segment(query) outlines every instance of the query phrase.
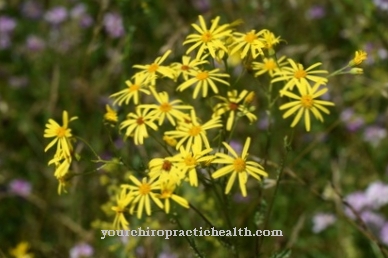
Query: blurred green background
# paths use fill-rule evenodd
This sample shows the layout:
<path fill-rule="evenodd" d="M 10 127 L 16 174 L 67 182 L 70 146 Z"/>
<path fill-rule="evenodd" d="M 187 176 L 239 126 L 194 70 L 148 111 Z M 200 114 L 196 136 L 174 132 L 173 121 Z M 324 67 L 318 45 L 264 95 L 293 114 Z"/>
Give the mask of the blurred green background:
<path fill-rule="evenodd" d="M 376 245 L 345 217 L 340 203 L 330 200 L 330 185 L 335 185 L 344 197 L 356 193 L 366 193 L 373 182 L 381 182 L 384 186 L 388 180 L 387 102 L 388 92 L 388 2 L 383 0 L 369 0 L 357 2 L 350 0 L 309 1 L 305 0 L 234 0 L 213 1 L 209 0 L 159 1 L 144 0 L 62 1 L 0 1 L 0 257 L 8 257 L 10 249 L 27 240 L 35 257 L 76 257 L 83 247 L 85 257 L 192 257 L 189 246 L 183 239 L 165 240 L 158 238 L 130 240 L 134 246 L 126 253 L 124 246 L 131 245 L 117 239 L 101 240 L 99 228 L 104 226 L 100 223 L 114 221 L 100 207 L 111 198 L 98 174 L 74 178 L 67 194 L 57 195 L 57 182 L 53 176 L 53 168 L 46 165 L 51 156 L 43 151 L 49 140 L 43 138 L 44 125 L 50 117 L 60 122 L 62 110 L 67 110 L 71 116 L 78 116 L 79 120 L 72 123 L 73 132 L 87 141 L 100 156 L 112 157 L 114 149 L 107 134 L 120 146 L 117 130 L 103 124 L 103 116 L 109 95 L 124 87 L 124 81 L 134 74 L 133 64 L 148 64 L 166 50 L 171 48 L 174 54 L 169 60 L 178 60 L 185 50 L 182 43 L 201 13 L 208 20 L 219 15 L 224 24 L 241 18 L 244 22 L 239 31 L 269 29 L 284 40 L 276 49 L 278 57 L 286 55 L 307 66 L 321 61 L 325 70 L 334 71 L 346 65 L 357 50 L 362 49 L 368 53 L 368 60 L 363 64 L 364 74 L 355 76 L 345 75 L 331 78 L 328 85 L 330 92 L 328 96 L 336 105 L 323 124 L 315 123 L 310 135 L 297 126 L 285 171 L 273 210 L 270 228 L 282 230 L 284 237 L 266 238 L 263 257 L 269 257 L 271 253 L 289 248 L 293 251 L 290 257 L 382 257 Z M 388 249 L 387 207 L 382 205 L 370 211 L 372 219 L 364 218 L 383 248 Z M 259 97 L 257 112 L 259 122 L 242 133 L 250 135 L 260 132 L 253 141 L 252 153 L 262 153 L 266 140 L 264 100 Z M 289 122 L 279 120 L 281 130 L 273 132 L 272 143 L 269 156 L 278 163 L 283 147 L 284 130 L 288 130 Z M 83 143 L 76 144 L 76 151 L 82 153 L 76 171 L 90 171 L 96 167 L 93 154 Z M 129 140 L 120 151 L 121 157 L 136 166 L 142 167 L 141 154 Z M 236 203 L 236 219 L 254 204 L 259 204 Z M 319 216 L 326 213 L 326 221 L 335 220 L 330 227 L 319 230 Z M 388 192 L 384 188 L 376 194 L 384 205 L 388 201 Z M 167 220 L 157 222 L 144 220 L 145 225 L 163 227 Z M 117 170 L 112 178 L 119 184 L 125 171 Z M 273 194 L 273 187 L 263 193 L 268 202 Z M 211 257 L 218 257 L 216 250 L 209 250 Z M 243 143 L 245 137 L 236 137 L 236 141 Z M 255 89 L 255 85 L 248 85 L 249 90 Z M 221 245 L 215 243 L 217 248 L 225 250 Z"/>

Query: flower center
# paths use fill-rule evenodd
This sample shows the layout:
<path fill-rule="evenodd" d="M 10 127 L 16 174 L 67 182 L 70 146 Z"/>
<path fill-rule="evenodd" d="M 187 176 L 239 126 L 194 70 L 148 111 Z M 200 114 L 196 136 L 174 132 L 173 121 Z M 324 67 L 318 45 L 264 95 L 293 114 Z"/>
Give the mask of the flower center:
<path fill-rule="evenodd" d="M 248 43 L 253 43 L 254 40 L 258 38 L 257 37 L 253 32 L 250 32 L 246 34 L 244 40 Z"/>
<path fill-rule="evenodd" d="M 60 127 L 58 128 L 56 134 L 57 132 L 57 137 L 60 138 L 65 137 L 66 135 L 66 128 L 62 127 Z"/>
<path fill-rule="evenodd" d="M 137 124 L 140 125 L 144 124 L 144 122 L 143 117 L 138 117 L 136 121 Z"/>
<path fill-rule="evenodd" d="M 301 69 L 300 69 L 296 71 L 295 70 L 294 77 L 297 79 L 305 78 L 307 76 L 307 72 L 305 70 Z"/>
<path fill-rule="evenodd" d="M 235 171 L 240 173 L 241 172 L 245 171 L 246 165 L 245 160 L 244 160 L 241 158 L 236 158 L 233 163 L 234 169 Z"/>
<path fill-rule="evenodd" d="M 203 42 L 204 42 L 206 43 L 211 41 L 212 39 L 212 34 L 208 31 L 204 33 L 203 33 L 201 38 Z"/>
<path fill-rule="evenodd" d="M 149 184 L 145 183 L 144 183 L 140 185 L 139 188 L 139 192 L 141 195 L 145 195 L 149 194 L 149 193 L 151 190 L 151 186 Z"/>
<path fill-rule="evenodd" d="M 162 103 L 159 108 L 162 112 L 167 113 L 170 111 L 171 111 L 172 107 L 169 103 Z"/>
<path fill-rule="evenodd" d="M 132 84 L 134 85 L 129 86 L 129 92 L 131 92 L 138 91 L 140 87 L 140 86 L 136 84 Z"/>
<path fill-rule="evenodd" d="M 301 97 L 301 103 L 302 107 L 306 108 L 310 109 L 309 108 L 313 107 L 314 103 L 314 100 L 312 96 L 310 95 L 305 95 Z"/>
<path fill-rule="evenodd" d="M 272 71 L 270 70 L 275 70 L 277 66 L 275 62 L 273 61 L 275 60 L 269 59 L 271 60 L 267 60 L 264 65 L 267 70 Z"/>
<path fill-rule="evenodd" d="M 172 193 L 173 192 L 167 189 L 166 189 L 162 191 L 161 196 L 162 199 L 166 199 L 171 197 Z"/>
<path fill-rule="evenodd" d="M 204 80 L 208 78 L 208 73 L 206 72 L 199 72 L 196 76 L 197 79 L 200 80 Z"/>
<path fill-rule="evenodd" d="M 159 67 L 159 65 L 155 63 L 151 64 L 148 68 L 148 72 L 150 73 L 152 73 L 156 72 Z"/>
<path fill-rule="evenodd" d="M 195 136 L 199 135 L 202 130 L 201 126 L 194 126 L 190 128 L 188 133 L 190 134 L 188 135 Z"/>
<path fill-rule="evenodd" d="M 230 102 L 229 105 L 229 109 L 235 111 L 233 110 L 237 110 L 239 105 L 239 104 L 232 102 Z"/>
<path fill-rule="evenodd" d="M 196 159 L 190 154 L 191 155 L 186 156 L 184 160 L 185 164 L 188 166 L 195 166 L 197 163 Z"/>
<path fill-rule="evenodd" d="M 123 213 L 124 211 L 125 210 L 121 207 L 119 206 L 115 206 L 111 208 L 113 209 L 112 210 L 116 212 L 117 213 Z"/>
<path fill-rule="evenodd" d="M 182 65 L 181 68 L 182 71 L 189 71 L 190 69 L 191 68 L 187 65 Z"/>
<path fill-rule="evenodd" d="M 169 171 L 168 172 L 171 170 L 172 164 L 170 161 L 166 160 L 165 159 L 162 165 L 162 169 L 165 171 Z"/>

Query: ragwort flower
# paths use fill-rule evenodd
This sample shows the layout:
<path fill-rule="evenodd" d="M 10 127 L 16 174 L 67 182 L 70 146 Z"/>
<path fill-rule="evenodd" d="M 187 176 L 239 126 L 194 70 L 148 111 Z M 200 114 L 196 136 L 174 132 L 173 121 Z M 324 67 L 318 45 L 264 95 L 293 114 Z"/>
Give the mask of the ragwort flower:
<path fill-rule="evenodd" d="M 161 193 L 156 196 L 164 201 L 164 205 L 165 211 L 168 214 L 170 210 L 170 199 L 174 201 L 183 207 L 188 209 L 189 205 L 188 201 L 184 198 L 175 194 L 174 193 L 176 186 L 175 182 L 168 181 L 161 183 Z"/>
<path fill-rule="evenodd" d="M 263 58 L 263 62 L 252 62 L 252 69 L 257 72 L 255 72 L 255 77 L 257 77 L 266 73 L 267 73 L 271 76 L 269 77 L 274 77 L 275 72 L 279 72 L 282 67 L 286 64 L 285 60 L 286 56 L 283 56 L 277 60 L 273 58 Z"/>
<path fill-rule="evenodd" d="M 360 64 L 367 59 L 367 53 L 365 51 L 361 50 L 355 52 L 355 56 L 349 63 L 350 66 L 356 66 Z"/>
<path fill-rule="evenodd" d="M 189 78 L 189 74 L 194 70 L 199 70 L 199 66 L 203 64 L 208 63 L 209 62 L 203 59 L 207 56 L 204 56 L 201 60 L 193 59 L 189 56 L 184 56 L 186 55 L 182 56 L 182 63 L 176 62 L 171 65 L 174 70 L 175 70 L 176 74 L 176 78 L 178 78 L 181 74 L 183 78 L 186 82 Z"/>
<path fill-rule="evenodd" d="M 225 164 L 225 166 L 219 169 L 211 175 L 216 179 L 231 173 L 225 189 L 225 194 L 229 193 L 236 178 L 238 175 L 239 185 L 243 197 L 247 196 L 246 184 L 248 179 L 249 175 L 253 177 L 259 181 L 261 181 L 261 177 L 266 177 L 269 175 L 264 170 L 262 166 L 258 163 L 253 161 L 247 161 L 248 155 L 248 151 L 251 140 L 248 136 L 244 145 L 241 155 L 238 155 L 232 147 L 227 143 L 223 142 L 224 147 L 228 150 L 230 155 L 227 155 L 223 153 L 216 153 L 216 159 L 212 161 L 212 163 Z"/>
<path fill-rule="evenodd" d="M 251 30 L 251 31 L 246 33 L 234 32 L 234 37 L 235 39 L 233 45 L 231 46 L 230 55 L 232 55 L 238 51 L 241 51 L 240 55 L 241 59 L 242 59 L 248 55 L 248 53 L 255 59 L 258 55 L 262 55 L 264 54 L 262 50 L 265 46 L 263 42 L 259 38 L 263 31 L 256 32 L 255 30 Z"/>
<path fill-rule="evenodd" d="M 123 188 L 120 193 L 120 194 L 116 196 L 116 201 L 117 205 L 112 207 L 111 209 L 116 212 L 115 218 L 113 223 L 113 227 L 117 229 L 123 228 L 124 229 L 129 229 L 129 223 L 126 219 L 124 215 L 126 208 L 133 199 L 133 195 L 132 194 L 127 192 L 127 189 Z"/>
<path fill-rule="evenodd" d="M 143 73 L 136 73 L 134 77 L 133 75 L 134 82 L 128 80 L 125 82 L 127 86 L 127 88 L 111 95 L 110 94 L 110 98 L 114 98 L 115 99 L 113 103 L 114 104 L 121 106 L 124 102 L 127 106 L 131 98 L 136 106 L 139 102 L 139 97 L 140 93 L 143 93 L 148 95 L 151 93 L 145 88 L 148 87 L 146 75 Z"/>
<path fill-rule="evenodd" d="M 312 88 L 309 83 L 304 87 L 297 87 L 300 94 L 301 95 L 297 95 L 289 91 L 283 90 L 281 92 L 282 95 L 289 97 L 295 100 L 280 106 L 280 110 L 289 109 L 283 115 L 284 119 L 294 114 L 296 114 L 292 123 L 290 127 L 294 127 L 300 120 L 303 115 L 306 131 L 310 131 L 311 126 L 310 115 L 310 111 L 314 116 L 315 118 L 323 122 L 323 118 L 320 112 L 328 114 L 330 113 L 328 109 L 324 106 L 334 106 L 333 102 L 318 100 L 317 98 L 321 96 L 327 92 L 327 88 L 320 89 L 321 82 L 317 82 Z"/>

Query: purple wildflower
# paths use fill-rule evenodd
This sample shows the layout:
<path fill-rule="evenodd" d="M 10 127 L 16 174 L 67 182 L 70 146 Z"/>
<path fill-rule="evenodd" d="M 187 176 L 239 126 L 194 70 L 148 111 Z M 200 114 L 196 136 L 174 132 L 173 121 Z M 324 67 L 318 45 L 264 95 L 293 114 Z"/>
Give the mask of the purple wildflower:
<path fill-rule="evenodd" d="M 367 199 L 371 207 L 375 209 L 378 209 L 383 206 L 387 204 L 388 204 L 388 185 L 385 184 L 379 181 L 375 182 L 374 182 L 369 185 L 365 192 Z"/>
<path fill-rule="evenodd" d="M 44 16 L 45 20 L 49 23 L 53 25 L 58 25 L 65 21 L 67 19 L 68 15 L 67 9 L 66 8 L 61 6 L 57 6 L 47 11 Z"/>
<path fill-rule="evenodd" d="M 14 194 L 25 197 L 26 196 L 28 196 L 31 192 L 32 188 L 31 184 L 27 181 L 22 179 L 15 179 L 11 181 L 8 186 L 9 187 L 9 191 Z"/>
<path fill-rule="evenodd" d="M 371 125 L 373 126 L 370 126 L 365 129 L 363 137 L 365 141 L 370 143 L 373 147 L 377 147 L 383 139 L 387 136 L 387 130 L 379 126 Z"/>
<path fill-rule="evenodd" d="M 356 115 L 355 114 L 353 109 L 349 108 L 347 108 L 342 112 L 340 117 L 341 119 L 344 123 L 348 131 L 353 132 L 354 132 L 360 129 L 364 124 L 364 119 Z"/>
<path fill-rule="evenodd" d="M 70 258 L 79 258 L 90 257 L 94 254 L 94 250 L 93 247 L 88 244 L 84 243 L 80 243 L 71 248 L 70 253 Z"/>
<path fill-rule="evenodd" d="M 41 17 L 43 12 L 43 10 L 41 4 L 36 1 L 34 1 L 30 0 L 23 3 L 21 7 L 21 13 L 27 18 L 33 19 L 37 19 Z"/>
<path fill-rule="evenodd" d="M 8 34 L 12 33 L 12 32 L 15 28 L 17 24 L 16 25 L 16 21 L 12 18 L 4 15 L 5 16 L 0 16 L 0 33 L 1 35 Z"/>
<path fill-rule="evenodd" d="M 26 87 L 28 84 L 28 78 L 25 76 L 13 76 L 9 78 L 8 82 L 11 88 L 16 88 L 14 89 L 22 88 Z"/>
<path fill-rule="evenodd" d="M 122 20 L 121 16 L 117 13 L 107 13 L 104 15 L 103 24 L 104 22 L 104 27 L 106 31 L 111 38 L 119 38 L 123 36 L 125 32 L 124 29 Z"/>
<path fill-rule="evenodd" d="M 388 9 L 388 1 L 386 0 L 375 0 L 373 1 L 377 8 L 382 9 L 380 10 L 387 11 Z"/>
<path fill-rule="evenodd" d="M 380 232 L 380 238 L 381 242 L 388 246 L 388 223 L 385 223 Z"/>
<path fill-rule="evenodd" d="M 324 230 L 328 227 L 336 222 L 336 218 L 333 214 L 329 213 L 319 213 L 315 214 L 312 220 L 313 222 L 313 226 L 312 230 L 314 233 L 318 233 Z"/>
<path fill-rule="evenodd" d="M 0 34 L 0 50 L 9 48 L 11 45 L 11 40 L 8 34 Z"/>
<path fill-rule="evenodd" d="M 365 209 L 365 208 L 369 208 L 369 201 L 367 198 L 367 197 L 364 192 L 358 191 L 357 191 L 346 196 L 345 201 L 357 212 L 359 212 Z M 345 214 L 349 217 L 353 219 L 355 218 L 355 216 L 353 212 L 350 208 L 346 207 L 345 210 Z"/>
<path fill-rule="evenodd" d="M 192 0 L 191 2 L 195 9 L 197 9 L 199 12 L 204 13 L 208 11 L 209 11 L 210 7 L 210 3 L 209 0 Z"/>
<path fill-rule="evenodd" d="M 308 9 L 306 15 L 307 19 L 313 20 L 316 19 L 320 19 L 324 17 L 326 13 L 324 7 L 319 5 L 313 5 L 312 7 Z"/>
<path fill-rule="evenodd" d="M 34 35 L 29 35 L 27 38 L 26 42 L 26 46 L 28 50 L 35 52 L 40 51 L 44 49 L 46 44 L 45 45 L 45 41 L 39 37 Z"/>

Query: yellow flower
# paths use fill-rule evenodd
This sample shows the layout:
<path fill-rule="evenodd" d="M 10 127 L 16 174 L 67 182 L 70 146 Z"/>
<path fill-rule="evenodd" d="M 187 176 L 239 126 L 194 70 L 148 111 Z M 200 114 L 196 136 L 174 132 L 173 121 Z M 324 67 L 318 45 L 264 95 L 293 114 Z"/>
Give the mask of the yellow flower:
<path fill-rule="evenodd" d="M 28 242 L 21 242 L 14 248 L 9 250 L 9 252 L 12 257 L 19 258 L 33 258 L 34 256 L 33 254 L 29 253 L 28 254 L 28 249 L 30 249 L 30 246 Z"/>
<path fill-rule="evenodd" d="M 363 74 L 363 69 L 361 68 L 351 68 L 349 72 L 351 74 Z"/>
<path fill-rule="evenodd" d="M 144 108 L 152 110 L 150 116 L 154 116 L 158 121 L 159 126 L 162 125 L 166 118 L 167 118 L 170 123 L 174 126 L 176 125 L 175 119 L 181 120 L 184 118 L 185 114 L 179 110 L 185 110 L 192 109 L 192 106 L 186 105 L 181 105 L 182 101 L 178 99 L 169 102 L 169 96 L 167 92 L 162 92 L 158 93 L 151 87 L 151 92 L 159 104 L 160 105 L 152 104 L 147 104 L 139 105 L 138 108 Z"/>
<path fill-rule="evenodd" d="M 176 74 L 176 78 L 178 78 L 181 74 L 185 81 L 187 81 L 189 77 L 188 77 L 191 71 L 195 70 L 199 70 L 198 66 L 209 62 L 205 60 L 202 60 L 207 56 L 204 56 L 201 60 L 193 59 L 192 60 L 190 56 L 184 56 L 186 55 L 182 56 L 182 63 L 177 62 L 172 64 L 172 68 L 175 70 Z"/>
<path fill-rule="evenodd" d="M 299 87 L 307 87 L 309 84 L 308 80 L 315 82 L 320 82 L 320 84 L 324 84 L 327 82 L 327 78 L 320 76 L 316 75 L 329 73 L 325 70 L 312 70 L 322 63 L 316 63 L 312 65 L 306 69 L 304 69 L 303 65 L 299 63 L 295 63 L 292 59 L 288 59 L 289 64 L 290 63 L 291 67 L 284 67 L 279 71 L 275 72 L 276 78 L 271 81 L 272 83 L 280 81 L 288 81 L 283 88 L 284 91 L 290 89 L 291 91 L 296 84 Z"/>
<path fill-rule="evenodd" d="M 215 97 L 223 101 L 223 103 L 219 103 L 214 107 L 213 112 L 213 117 L 221 116 L 227 112 L 229 112 L 229 114 L 226 125 L 226 131 L 230 131 L 235 120 L 236 113 L 242 116 L 246 116 L 251 123 L 257 120 L 257 118 L 254 114 L 250 112 L 248 108 L 245 104 L 241 103 L 245 98 L 248 94 L 248 90 L 243 90 L 239 95 L 236 89 L 232 91 L 228 91 L 227 98 L 220 96 Z"/>
<path fill-rule="evenodd" d="M 311 124 L 310 117 L 310 111 L 314 116 L 315 118 L 323 122 L 323 118 L 320 111 L 324 113 L 329 114 L 329 110 L 324 106 L 334 106 L 334 102 L 325 101 L 315 99 L 321 96 L 327 92 L 327 88 L 319 89 L 321 83 L 317 82 L 312 88 L 308 83 L 305 87 L 298 87 L 299 95 L 293 93 L 282 89 L 282 94 L 295 100 L 280 106 L 280 110 L 288 109 L 289 110 L 282 115 L 284 119 L 292 115 L 292 114 L 296 114 L 292 123 L 290 127 L 294 127 L 299 121 L 303 114 L 305 125 L 306 131 L 310 131 Z"/>
<path fill-rule="evenodd" d="M 177 145 L 177 140 L 172 137 L 165 135 L 163 137 L 163 141 L 165 141 L 169 146 L 174 147 Z"/>
<path fill-rule="evenodd" d="M 211 71 L 202 70 L 204 71 L 193 71 L 189 74 L 193 77 L 179 85 L 176 90 L 182 91 L 188 88 L 194 84 L 195 84 L 195 88 L 193 94 L 193 98 L 195 99 L 198 95 L 199 91 L 202 90 L 202 97 L 206 97 L 208 94 L 208 87 L 210 86 L 212 90 L 214 93 L 218 93 L 218 89 L 214 81 L 221 83 L 225 85 L 229 86 L 229 83 L 227 81 L 220 79 L 222 78 L 226 78 L 230 77 L 229 74 L 221 73 L 219 73 L 219 69 L 215 69 Z"/>
<path fill-rule="evenodd" d="M 158 198 L 163 199 L 165 200 L 164 204 L 165 212 L 168 214 L 170 210 L 170 199 L 171 199 L 183 207 L 188 209 L 189 208 L 189 204 L 187 200 L 173 193 L 175 191 L 176 185 L 174 182 L 166 181 L 161 184 L 161 193 L 157 195 Z"/>
<path fill-rule="evenodd" d="M 156 83 L 156 79 L 158 78 L 158 75 L 160 75 L 173 79 L 175 78 L 175 73 L 173 69 L 167 66 L 162 66 L 163 61 L 168 57 L 171 52 L 171 50 L 169 50 L 165 52 L 163 56 L 159 57 L 157 57 L 153 63 L 146 65 L 135 65 L 132 67 L 137 68 L 142 70 L 140 73 L 144 74 L 146 77 L 146 81 L 150 83 L 153 87 Z"/>
<path fill-rule="evenodd" d="M 115 99 L 113 103 L 114 104 L 121 106 L 124 101 L 127 106 L 129 102 L 132 98 L 135 105 L 139 104 L 139 97 L 140 93 L 143 93 L 148 95 L 150 94 L 149 90 L 145 89 L 146 86 L 147 88 L 146 75 L 142 73 L 137 73 L 133 76 L 134 80 L 134 84 L 129 80 L 126 81 L 127 88 L 120 91 L 111 95 L 110 94 L 110 98 L 114 98 Z"/>
<path fill-rule="evenodd" d="M 137 218 L 142 218 L 143 209 L 145 209 L 147 215 L 151 215 L 151 207 L 150 198 L 159 208 L 163 209 L 163 205 L 161 201 L 157 198 L 155 193 L 151 191 L 160 190 L 160 182 L 153 180 L 147 181 L 147 178 L 143 178 L 141 183 L 136 177 L 131 175 L 129 178 L 135 185 L 122 185 L 123 188 L 130 190 L 134 198 L 131 204 L 130 210 L 130 214 L 134 214 L 135 207 L 137 207 Z"/>
<path fill-rule="evenodd" d="M 107 121 L 115 123 L 119 120 L 118 119 L 117 112 L 108 105 L 106 105 L 106 113 L 104 115 L 104 119 Z"/>
<path fill-rule="evenodd" d="M 261 177 L 267 177 L 268 175 L 263 169 L 263 168 L 259 163 L 252 161 L 247 161 L 248 155 L 248 151 L 250 144 L 251 139 L 248 137 L 244 145 L 241 155 L 238 155 L 232 147 L 227 143 L 223 142 L 224 147 L 228 150 L 230 155 L 227 155 L 223 153 L 216 153 L 216 159 L 211 163 L 225 164 L 225 166 L 219 169 L 211 175 L 216 179 L 231 173 L 225 189 L 225 194 L 229 193 L 236 178 L 237 175 L 241 192 L 244 197 L 247 196 L 246 184 L 248 179 L 249 175 L 253 177 L 259 181 L 261 181 Z"/>
<path fill-rule="evenodd" d="M 59 151 L 63 151 L 66 157 L 70 157 L 71 155 L 72 145 L 70 141 L 71 137 L 72 137 L 71 130 L 68 126 L 69 122 L 73 121 L 74 120 L 78 118 L 76 117 L 72 117 L 69 121 L 67 111 L 63 111 L 62 119 L 63 123 L 62 127 L 55 121 L 53 119 L 49 119 L 47 125 L 46 123 L 46 128 L 44 131 L 44 137 L 47 138 L 51 138 L 55 137 L 46 147 L 44 151 L 46 152 L 49 149 L 55 144 L 58 143 L 57 148 L 57 152 Z"/>
<path fill-rule="evenodd" d="M 148 176 L 152 179 L 157 179 L 162 183 L 168 181 L 176 183 L 174 184 L 179 184 L 182 179 L 183 179 L 184 175 L 178 168 L 175 164 L 170 161 L 169 158 L 154 158 L 148 163 L 149 171 Z"/>
<path fill-rule="evenodd" d="M 273 58 L 263 58 L 263 62 L 252 62 L 252 68 L 255 72 L 256 70 L 255 76 L 257 77 L 266 73 L 267 73 L 272 77 L 274 77 L 275 72 L 279 72 L 282 67 L 286 64 L 285 60 L 286 56 L 283 56 L 277 60 Z"/>
<path fill-rule="evenodd" d="M 367 59 L 367 53 L 365 51 L 361 50 L 355 52 L 355 57 L 349 62 L 349 66 L 356 66 L 360 64 L 365 60 Z"/>
<path fill-rule="evenodd" d="M 241 59 L 242 59 L 248 55 L 248 51 L 254 59 L 259 55 L 263 55 L 264 54 L 262 50 L 265 46 L 263 42 L 259 38 L 263 31 L 257 32 L 255 30 L 251 30 L 251 31 L 246 33 L 234 32 L 235 41 L 234 42 L 232 46 L 231 45 L 230 55 L 232 55 L 238 51 L 241 51 L 240 55 Z"/>
<path fill-rule="evenodd" d="M 168 159 L 172 162 L 177 166 L 178 170 L 179 169 L 186 175 L 188 175 L 189 181 L 191 186 L 198 186 L 198 181 L 196 168 L 202 162 L 208 162 L 206 161 L 211 160 L 215 157 L 209 154 L 212 150 L 212 148 L 209 148 L 202 150 L 202 146 L 194 143 L 192 147 L 186 147 L 186 149 L 182 147 L 180 149 L 180 153 Z"/>
<path fill-rule="evenodd" d="M 219 117 L 215 117 L 203 124 L 200 124 L 197 120 L 194 109 L 191 112 L 191 122 L 180 122 L 177 128 L 173 131 L 169 131 L 165 132 L 165 135 L 170 136 L 174 138 L 181 138 L 176 145 L 176 149 L 179 149 L 182 144 L 186 142 L 186 147 L 190 149 L 193 144 L 201 146 L 200 147 L 202 150 L 202 144 L 204 144 L 206 148 L 211 148 L 205 131 L 215 128 L 222 127 Z"/>
<path fill-rule="evenodd" d="M 280 43 L 280 37 L 275 37 L 275 36 L 271 31 L 267 30 L 263 30 L 261 34 L 262 35 L 261 39 L 265 46 L 268 50 L 272 51 L 273 47 L 279 43 Z"/>
<path fill-rule="evenodd" d="M 126 208 L 133 199 L 133 197 L 131 193 L 127 193 L 127 189 L 123 188 L 120 193 L 121 194 L 116 196 L 116 201 L 117 205 L 112 207 L 111 209 L 116 212 L 115 218 L 113 223 L 113 227 L 116 229 L 121 229 L 121 228 L 125 229 L 129 229 L 129 223 L 126 219 L 124 215 Z"/>
<path fill-rule="evenodd" d="M 147 114 L 147 113 L 149 109 L 136 109 L 136 113 L 132 113 L 132 112 L 127 115 L 127 119 L 123 121 L 120 125 L 120 130 L 124 128 L 127 128 L 125 133 L 126 135 L 134 138 L 134 141 L 136 145 L 143 144 L 144 142 L 144 138 L 148 138 L 149 137 L 147 129 L 147 127 L 149 127 L 156 131 L 158 128 L 156 124 L 153 121 L 155 117 L 150 113 Z"/>
<path fill-rule="evenodd" d="M 216 52 L 219 48 L 227 52 L 227 49 L 223 40 L 224 37 L 231 35 L 232 31 L 228 24 L 218 25 L 220 17 L 216 17 L 212 22 L 212 26 L 208 29 L 204 20 L 203 16 L 200 15 L 199 18 L 200 27 L 196 24 L 192 24 L 192 26 L 199 34 L 192 34 L 188 35 L 186 39 L 182 45 L 194 43 L 186 52 L 186 55 L 194 50 L 194 49 L 199 48 L 196 57 L 199 61 L 203 55 L 205 51 L 209 52 L 212 57 L 216 59 Z"/>

